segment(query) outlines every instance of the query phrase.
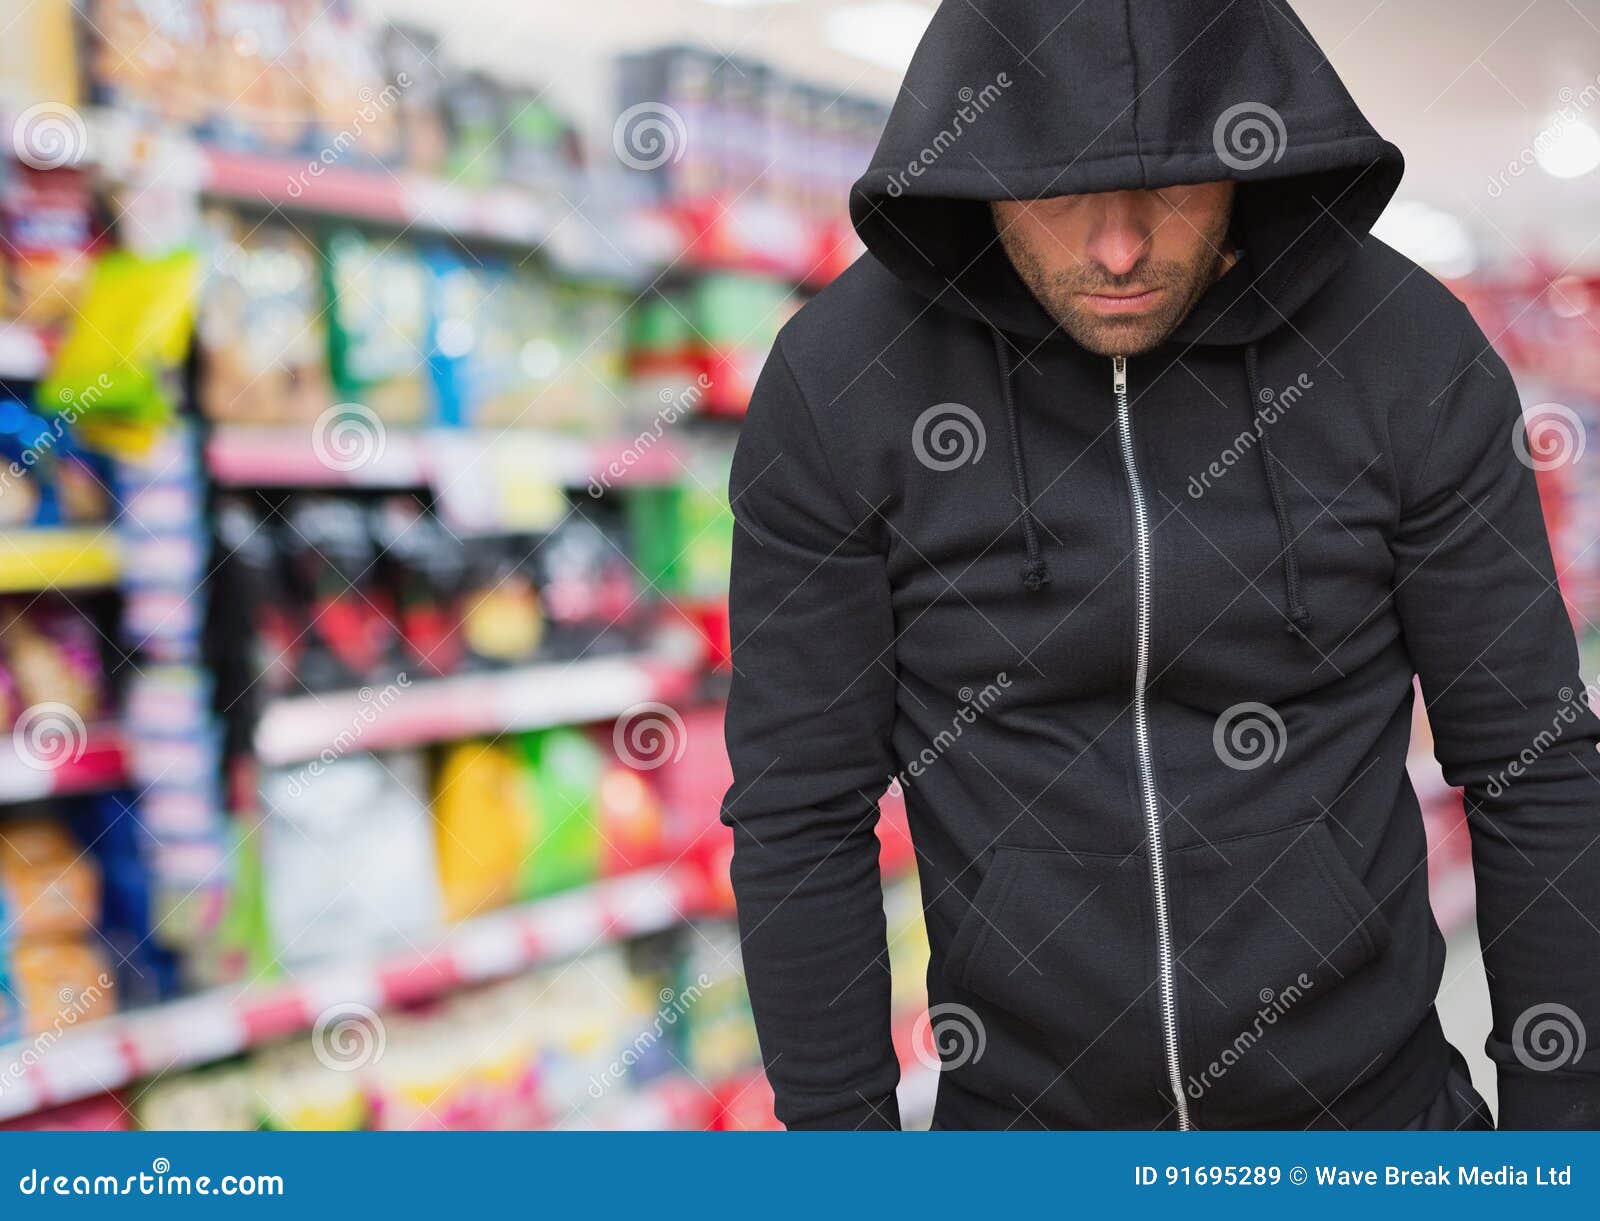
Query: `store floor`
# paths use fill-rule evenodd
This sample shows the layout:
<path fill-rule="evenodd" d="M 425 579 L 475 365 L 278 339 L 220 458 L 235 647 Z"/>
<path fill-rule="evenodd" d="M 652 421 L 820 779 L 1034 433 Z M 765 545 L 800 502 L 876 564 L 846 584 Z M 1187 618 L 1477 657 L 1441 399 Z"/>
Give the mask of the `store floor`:
<path fill-rule="evenodd" d="M 1483 1049 L 1491 1024 L 1491 1015 L 1486 981 L 1475 924 L 1469 923 L 1447 941 L 1447 955 L 1438 1003 L 1442 1023 L 1447 1036 L 1467 1059 L 1474 1085 L 1493 1109 L 1497 1105 L 1494 1068 Z"/>

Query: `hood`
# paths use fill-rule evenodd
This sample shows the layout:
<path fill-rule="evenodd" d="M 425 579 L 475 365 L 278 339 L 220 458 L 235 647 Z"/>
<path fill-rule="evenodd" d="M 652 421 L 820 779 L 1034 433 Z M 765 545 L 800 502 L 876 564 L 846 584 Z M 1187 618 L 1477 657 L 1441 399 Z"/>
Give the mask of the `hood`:
<path fill-rule="evenodd" d="M 851 192 L 851 221 L 872 255 L 911 288 L 941 305 L 1018 335 L 1045 337 L 1057 328 L 1014 272 L 994 232 L 987 201 L 1159 187 L 1226 179 L 1240 182 L 1233 233 L 1242 261 L 1205 296 L 1173 339 L 1236 346 L 1257 341 L 1294 315 L 1357 249 L 1394 193 L 1404 172 L 1403 156 L 1372 129 L 1298 16 L 1278 0 L 952 0 L 941 5 L 915 54 L 873 159 Z"/>

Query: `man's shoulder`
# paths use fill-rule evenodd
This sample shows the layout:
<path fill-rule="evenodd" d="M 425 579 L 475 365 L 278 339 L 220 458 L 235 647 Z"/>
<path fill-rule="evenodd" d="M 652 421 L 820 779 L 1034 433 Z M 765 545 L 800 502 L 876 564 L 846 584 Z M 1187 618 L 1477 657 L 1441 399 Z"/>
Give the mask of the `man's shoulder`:
<path fill-rule="evenodd" d="M 780 330 L 776 345 L 804 393 L 815 401 L 830 402 L 840 397 L 888 359 L 904 356 L 909 346 L 924 344 L 923 329 L 937 323 L 942 311 L 900 281 L 867 253 L 863 255 L 801 308 Z"/>
<path fill-rule="evenodd" d="M 1366 235 L 1352 258 L 1311 305 L 1341 350 L 1381 354 L 1392 371 L 1431 369 L 1453 360 L 1465 343 L 1482 336 L 1461 299 L 1429 270 L 1375 236 Z"/>

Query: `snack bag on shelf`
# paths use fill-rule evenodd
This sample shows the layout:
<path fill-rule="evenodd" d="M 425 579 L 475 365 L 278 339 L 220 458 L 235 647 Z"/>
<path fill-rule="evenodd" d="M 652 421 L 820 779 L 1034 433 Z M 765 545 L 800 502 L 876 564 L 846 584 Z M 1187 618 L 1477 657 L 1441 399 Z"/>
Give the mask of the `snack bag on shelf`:
<path fill-rule="evenodd" d="M 444 908 L 448 920 L 460 920 L 507 903 L 518 896 L 518 881 L 525 859 L 536 844 L 530 837 L 540 823 L 536 791 L 523 780 L 522 765 L 509 745 L 469 740 L 444 748 L 435 780 L 436 849 Z"/>
<path fill-rule="evenodd" d="M 588 407 L 590 395 L 581 404 L 572 399 L 566 381 L 583 350 L 572 343 L 581 317 L 566 307 L 574 303 L 542 275 L 529 268 L 439 254 L 430 259 L 435 285 L 431 356 L 441 424 L 499 431 L 510 428 L 569 428 L 592 432 L 603 429 L 606 420 Z"/>
<path fill-rule="evenodd" d="M 277 971 L 271 943 L 262 859 L 259 815 L 239 814 L 228 819 L 229 839 L 229 881 L 222 915 L 213 934 L 204 940 L 186 960 L 187 971 L 197 986 L 206 987 L 271 978 Z"/>
<path fill-rule="evenodd" d="M 20 400 L 0 394 L 0 465 L 8 468 L 0 477 L 0 529 L 107 522 L 111 514 L 103 462 L 78 448 L 67 426 L 59 419 L 52 421 L 31 412 Z"/>
<path fill-rule="evenodd" d="M 505 106 L 509 121 L 501 138 L 505 179 L 511 183 L 556 194 L 564 189 L 567 177 L 576 168 L 579 157 L 578 138 L 571 122 L 550 102 L 546 88 L 510 87 L 506 91 Z"/>
<path fill-rule="evenodd" d="M 685 942 L 689 949 L 684 956 L 677 993 L 685 1018 L 679 1025 L 681 1062 L 700 1081 L 717 1081 L 760 1066 L 761 1058 L 742 969 L 737 928 L 726 922 L 699 922 Z"/>
<path fill-rule="evenodd" d="M 248 495 L 228 494 L 217 498 L 213 519 L 220 558 L 211 584 L 214 621 L 241 625 L 241 630 L 216 633 L 212 654 L 225 706 L 252 708 L 265 699 L 298 690 L 298 676 L 311 614 L 289 578 L 284 558 L 264 517 L 264 506 Z"/>
<path fill-rule="evenodd" d="M 538 426 L 570 430 L 594 436 L 616 436 L 632 426 L 625 395 L 626 295 L 600 285 L 563 283 L 553 288 L 557 323 L 552 336 L 556 348 L 554 361 L 527 412 L 527 422 Z"/>
<path fill-rule="evenodd" d="M 367 1125 L 368 1109 L 361 1073 L 349 1069 L 362 1067 L 358 1059 L 366 1048 L 369 1058 L 380 1034 L 366 1023 L 339 1025 L 335 1023 L 311 1036 L 258 1051 L 251 1057 L 247 1085 L 260 1108 L 263 1128 L 279 1131 L 355 1131 Z M 337 1019 L 348 1024 L 351 1019 Z"/>
<path fill-rule="evenodd" d="M 468 559 L 460 540 L 412 495 L 397 495 L 380 500 L 370 511 L 370 529 L 388 588 L 384 605 L 393 607 L 401 654 L 400 664 L 405 672 L 440 678 L 457 672 L 464 662 L 461 601 Z"/>
<path fill-rule="evenodd" d="M 36 1035 L 51 1031 L 57 1032 L 108 1016 L 117 1009 L 116 993 L 110 963 L 100 946 L 81 939 L 24 939 L 14 942 L 10 948 L 12 986 L 22 1010 L 24 1034 Z"/>
<path fill-rule="evenodd" d="M 327 333 L 322 308 L 322 282 L 315 248 L 291 226 L 270 221 L 245 223 L 231 210 L 213 209 L 206 216 L 210 247 L 197 327 L 201 351 L 199 404 L 208 417 L 220 422 L 251 424 L 310 424 L 333 402 L 327 374 Z"/>
<path fill-rule="evenodd" d="M 612 876 L 656 863 L 665 858 L 665 817 L 659 793 L 643 776 L 614 758 L 608 758 L 597 789 L 596 809 L 602 846 L 602 874 Z M 610 751 L 609 741 L 602 749 Z"/>
<path fill-rule="evenodd" d="M 605 759 L 587 735 L 577 728 L 563 727 L 518 736 L 516 745 L 526 770 L 525 783 L 531 784 L 537 800 L 530 803 L 539 819 L 531 838 L 531 849 L 521 862 L 518 889 L 526 897 L 550 894 L 589 882 L 599 876 L 601 851 L 597 799 Z"/>
<path fill-rule="evenodd" d="M 260 1129 L 260 1108 L 249 1072 L 245 1067 L 230 1065 L 166 1076 L 135 1091 L 133 1105 L 137 1124 L 141 1129 L 163 1131 L 254 1131 Z"/>
<path fill-rule="evenodd" d="M 312 0 L 307 11 L 301 12 L 300 34 L 312 107 L 312 139 L 320 152 L 325 149 L 337 154 L 341 164 L 375 163 L 385 165 L 398 163 L 401 151 L 401 130 L 398 106 L 406 85 L 385 79 L 376 33 L 361 20 L 345 0 Z"/>
<path fill-rule="evenodd" d="M 462 599 L 462 632 L 469 654 L 482 667 L 510 666 L 530 662 L 538 654 L 546 632 L 546 619 L 541 596 L 525 558 L 528 550 L 501 539 L 469 539 L 468 580 Z"/>
<path fill-rule="evenodd" d="M 224 146 L 252 153 L 282 153 L 304 148 L 308 141 L 312 100 L 306 83 L 310 78 L 304 24 L 315 10 L 294 0 L 264 4 L 257 0 L 209 0 L 207 7 L 211 78 L 208 83 L 214 91 L 209 112 L 209 126 L 213 140 Z"/>
<path fill-rule="evenodd" d="M 352 229 L 340 229 L 327 239 L 324 250 L 326 284 L 329 301 L 329 348 L 335 393 L 344 401 L 364 405 L 387 426 L 419 426 L 428 422 L 432 414 L 432 387 L 427 367 L 429 274 L 419 255 L 406 244 L 372 238 Z"/>
<path fill-rule="evenodd" d="M 64 107 L 76 107 L 79 101 L 74 0 L 36 0 L 18 7 L 9 20 L 6 36 L 0 40 L 0 105 L 10 118 L 26 107 L 42 100 Z"/>
<path fill-rule="evenodd" d="M 92 270 L 94 241 L 91 195 L 84 172 L 68 168 L 41 170 L 15 165 L 0 182 L 0 229 L 10 281 L 6 295 L 10 314 L 29 324 L 49 329 L 67 325 L 80 305 Z"/>
<path fill-rule="evenodd" d="M 442 920 L 432 820 L 427 809 L 427 787 L 421 757 L 407 751 L 378 756 L 359 754 L 264 771 L 260 797 L 267 819 L 262 832 L 266 907 L 276 955 L 290 968 L 316 960 L 362 953 L 434 931 Z"/>
<path fill-rule="evenodd" d="M 100 917 L 101 879 L 94 859 L 81 848 L 64 825 L 55 817 L 43 816 L 0 824 L 0 887 L 12 916 L 9 935 L 19 940 L 80 937 L 93 934 Z"/>
<path fill-rule="evenodd" d="M 215 78 L 219 36 L 208 20 L 207 0 L 168 0 L 154 5 L 147 0 L 84 0 L 87 32 L 93 43 L 88 68 L 91 96 L 99 104 L 192 129 L 200 129 L 219 93 Z"/>
<path fill-rule="evenodd" d="M 444 78 L 439 65 L 443 57 L 436 36 L 413 26 L 390 23 L 381 36 L 384 80 L 402 88 L 397 105 L 404 150 L 403 158 L 406 168 L 420 175 L 435 176 L 442 170 L 448 148 L 443 100 Z"/>
<path fill-rule="evenodd" d="M 121 252 L 112 252 L 96 260 L 86 292 L 56 356 L 54 370 L 40 386 L 39 405 L 71 416 L 85 444 L 113 452 L 147 451 L 175 412 L 174 380 L 188 349 L 199 285 L 199 261 L 193 252 L 183 251 L 155 259 Z"/>
<path fill-rule="evenodd" d="M 119 1002 L 125 1009 L 167 1001 L 179 993 L 179 956 L 161 943 L 155 921 L 154 878 L 144 852 L 146 828 L 141 825 L 140 810 L 144 796 L 118 792 L 90 796 L 74 800 L 71 822 L 79 840 L 90 846 L 101 876 L 101 910 L 97 932 L 114 966 Z"/>
<path fill-rule="evenodd" d="M 451 181 L 466 187 L 486 186 L 501 181 L 504 171 L 500 142 L 507 125 L 506 98 L 503 85 L 483 72 L 457 70 L 445 79 L 443 94 L 448 133 L 445 174 Z"/>
<path fill-rule="evenodd" d="M 291 574 L 298 599 L 309 615 L 301 642 L 299 677 L 311 691 L 358 686 L 366 681 L 392 677 L 396 670 L 396 633 L 392 610 L 378 576 L 376 549 L 362 503 L 347 497 L 307 495 L 293 498 L 282 512 L 284 524 L 274 535 L 285 554 L 283 567 Z"/>
<path fill-rule="evenodd" d="M 6 625 L 0 636 L 0 652 L 19 710 L 40 709 L 30 728 L 29 749 L 48 762 L 56 762 L 82 745 L 80 724 L 92 723 L 102 714 L 104 674 L 95 630 L 79 609 L 68 602 L 48 599 L 0 600 L 0 621 Z"/>
<path fill-rule="evenodd" d="M 533 558 L 539 569 L 538 583 L 550 626 L 548 652 L 555 657 L 586 656 L 614 645 L 630 643 L 630 630 L 641 618 L 647 607 L 640 596 L 638 573 L 631 562 L 622 513 L 613 506 L 599 502 L 574 506 L 536 549 Z"/>

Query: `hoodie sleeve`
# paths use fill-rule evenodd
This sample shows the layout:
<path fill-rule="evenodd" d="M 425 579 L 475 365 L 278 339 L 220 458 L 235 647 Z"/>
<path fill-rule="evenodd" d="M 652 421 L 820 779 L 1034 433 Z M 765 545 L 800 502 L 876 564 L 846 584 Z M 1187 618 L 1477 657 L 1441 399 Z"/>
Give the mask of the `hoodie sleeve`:
<path fill-rule="evenodd" d="M 733 462 L 730 493 L 736 523 L 730 600 L 735 669 L 725 727 L 734 780 L 723 802 L 722 820 L 734 830 L 733 876 L 745 969 L 763 1056 L 780 1119 L 791 1128 L 898 1128 L 898 1066 L 890 1038 L 890 989 L 877 837 L 878 802 L 893 771 L 889 741 L 894 712 L 893 619 L 879 523 L 867 501 L 837 485 L 808 407 L 779 346 L 758 382 Z"/>
<path fill-rule="evenodd" d="M 1449 783 L 1464 787 L 1476 882 L 1478 925 L 1491 996 L 1493 1025 L 1486 1049 L 1498 1067 L 1501 1128 L 1591 1128 L 1600 1126 L 1600 789 L 1599 722 L 1589 708 L 1570 622 L 1556 579 L 1517 393 L 1508 369 L 1466 316 L 1457 362 L 1432 404 L 1431 433 L 1417 451 L 1401 452 L 1403 507 L 1396 545 L 1396 597 L 1406 640 L 1421 681 L 1440 763 Z"/>

